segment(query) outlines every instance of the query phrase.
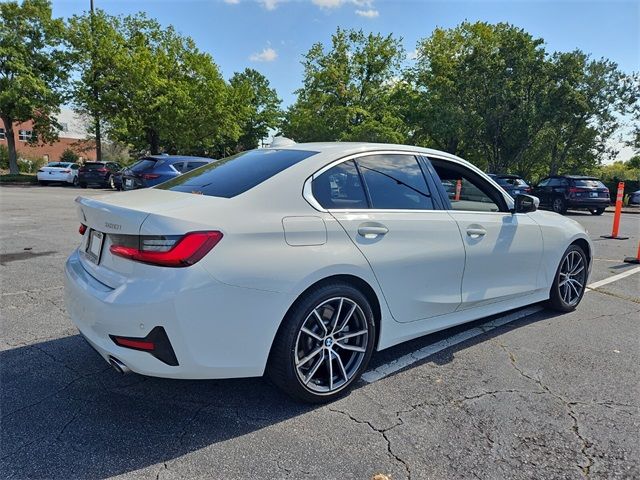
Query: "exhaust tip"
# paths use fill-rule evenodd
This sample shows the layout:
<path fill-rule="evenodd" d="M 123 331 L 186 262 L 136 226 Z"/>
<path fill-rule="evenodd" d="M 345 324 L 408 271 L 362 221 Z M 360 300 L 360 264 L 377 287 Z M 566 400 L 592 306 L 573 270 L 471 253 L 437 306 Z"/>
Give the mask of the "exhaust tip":
<path fill-rule="evenodd" d="M 119 373 L 123 374 L 127 374 L 131 372 L 131 371 L 126 365 L 116 358 L 112 356 L 110 356 L 108 361 L 111 366 Z"/>

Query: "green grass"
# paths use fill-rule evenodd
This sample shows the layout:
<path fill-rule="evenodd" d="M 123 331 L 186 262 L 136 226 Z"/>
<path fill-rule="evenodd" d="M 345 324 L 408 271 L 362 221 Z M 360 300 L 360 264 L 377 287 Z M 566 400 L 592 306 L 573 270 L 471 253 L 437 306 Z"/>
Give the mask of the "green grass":
<path fill-rule="evenodd" d="M 35 174 L 5 174 L 0 176 L 0 184 L 9 183 L 37 183 L 37 179 Z"/>

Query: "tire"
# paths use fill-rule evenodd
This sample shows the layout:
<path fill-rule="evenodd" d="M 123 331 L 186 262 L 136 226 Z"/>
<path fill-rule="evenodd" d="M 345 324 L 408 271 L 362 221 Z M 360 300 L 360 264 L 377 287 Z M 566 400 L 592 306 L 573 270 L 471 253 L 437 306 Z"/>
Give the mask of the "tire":
<path fill-rule="evenodd" d="M 48 182 L 46 181 L 41 181 L 43 180 L 37 182 L 40 184 L 38 185 L 43 186 L 47 186 L 48 184 Z"/>
<path fill-rule="evenodd" d="M 589 209 L 589 210 L 592 215 L 601 215 L 604 213 L 605 209 L 606 208 L 591 208 L 593 209 Z"/>
<path fill-rule="evenodd" d="M 363 293 L 350 284 L 342 282 L 331 282 L 303 294 L 290 309 L 280 326 L 272 347 L 267 368 L 267 375 L 276 386 L 295 399 L 311 403 L 323 403 L 332 401 L 345 394 L 366 368 L 373 352 L 376 335 L 376 329 L 373 312 L 369 302 Z M 307 357 L 308 361 L 300 363 Z"/>
<path fill-rule="evenodd" d="M 76 175 L 73 179 L 72 185 L 75 187 L 78 187 L 79 183 L 79 180 L 77 176 Z"/>
<path fill-rule="evenodd" d="M 560 312 L 569 312 L 574 310 L 580 302 L 585 292 L 587 279 L 588 263 L 586 255 L 582 248 L 576 245 L 570 245 L 563 255 L 556 272 L 553 284 L 550 293 L 550 297 L 547 303 L 547 307 Z M 567 283 L 563 285 L 562 282 L 566 277 L 567 267 L 569 271 L 577 271 L 571 275 L 569 279 L 578 282 L 571 285 Z"/>
<path fill-rule="evenodd" d="M 87 187 L 87 183 L 83 182 L 80 182 L 79 184 L 81 188 L 86 189 Z"/>
<path fill-rule="evenodd" d="M 108 185 L 110 189 L 115 190 L 116 190 L 115 182 L 113 176 L 110 176 L 109 178 Z"/>
<path fill-rule="evenodd" d="M 564 215 L 566 213 L 567 209 L 566 201 L 561 197 L 557 197 L 553 199 L 551 206 L 553 211 L 556 213 Z"/>

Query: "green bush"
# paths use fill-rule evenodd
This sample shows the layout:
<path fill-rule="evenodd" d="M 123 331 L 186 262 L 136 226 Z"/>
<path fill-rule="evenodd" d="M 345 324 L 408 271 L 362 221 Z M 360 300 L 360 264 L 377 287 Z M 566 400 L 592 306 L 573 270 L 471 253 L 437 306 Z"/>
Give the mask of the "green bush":
<path fill-rule="evenodd" d="M 61 155 L 59 159 L 60 162 L 66 162 L 77 163 L 79 159 L 79 156 L 76 152 L 69 148 L 66 148 Z"/>
<path fill-rule="evenodd" d="M 8 149 L 6 145 L 0 144 L 0 168 L 3 169 L 9 169 L 9 162 Z"/>
<path fill-rule="evenodd" d="M 22 154 L 18 152 L 19 157 L 18 160 L 18 168 L 21 173 L 34 173 L 48 162 L 44 158 Z"/>

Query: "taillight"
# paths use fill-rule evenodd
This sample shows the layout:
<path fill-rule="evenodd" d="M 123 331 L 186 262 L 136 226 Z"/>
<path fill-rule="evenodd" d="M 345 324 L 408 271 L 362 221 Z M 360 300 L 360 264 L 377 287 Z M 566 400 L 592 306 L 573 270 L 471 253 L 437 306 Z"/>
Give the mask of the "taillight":
<path fill-rule="evenodd" d="M 72 171 L 70 170 L 66 169 L 68 170 L 62 170 L 62 173 L 69 173 Z"/>
<path fill-rule="evenodd" d="M 106 168 L 100 168 L 96 170 L 97 172 L 104 173 L 108 171 Z"/>
<path fill-rule="evenodd" d="M 114 342 L 120 346 L 140 350 L 150 351 L 155 349 L 155 345 L 153 342 L 142 340 L 123 337 L 113 336 Z"/>
<path fill-rule="evenodd" d="M 83 224 L 80 224 L 78 231 L 80 235 L 84 235 L 87 229 L 87 226 Z"/>
<path fill-rule="evenodd" d="M 150 180 L 159 178 L 160 176 L 159 174 L 155 174 L 145 173 L 141 175 L 142 179 L 146 180 Z"/>
<path fill-rule="evenodd" d="M 223 234 L 218 231 L 205 231 L 201 232 L 191 232 L 176 240 L 170 238 L 140 237 L 140 248 L 114 244 L 110 248 L 110 252 L 114 255 L 148 264 L 170 267 L 185 267 L 195 264 L 205 256 L 222 238 Z"/>

